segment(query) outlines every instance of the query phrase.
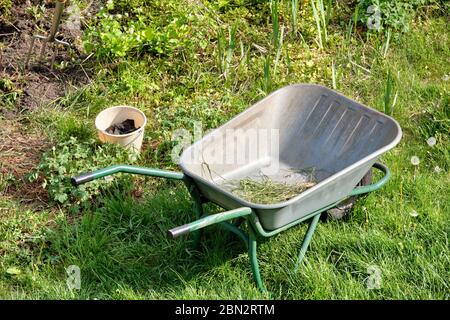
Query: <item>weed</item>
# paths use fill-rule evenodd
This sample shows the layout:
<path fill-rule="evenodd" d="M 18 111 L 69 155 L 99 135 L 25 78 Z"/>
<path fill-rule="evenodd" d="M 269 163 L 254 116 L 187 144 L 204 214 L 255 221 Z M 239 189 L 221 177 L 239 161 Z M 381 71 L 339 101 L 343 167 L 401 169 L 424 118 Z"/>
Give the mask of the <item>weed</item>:
<path fill-rule="evenodd" d="M 273 73 L 276 74 L 282 51 L 283 47 L 284 35 L 284 26 L 282 26 L 281 29 L 279 40 L 277 47 L 277 48 L 274 65 L 274 69 Z"/>
<path fill-rule="evenodd" d="M 316 24 L 317 30 L 317 34 L 319 49 L 323 49 L 325 44 L 328 42 L 328 25 L 330 21 L 332 14 L 332 4 L 331 0 L 325 0 L 326 2 L 324 4 L 324 0 L 311 0 L 311 4 L 313 12 L 313 16 Z"/>
<path fill-rule="evenodd" d="M 13 91 L 14 87 L 14 85 L 12 81 L 10 79 L 6 78 L 0 78 L 0 90 L 3 92 L 8 92 Z"/>
<path fill-rule="evenodd" d="M 57 141 L 65 141 L 70 140 L 71 137 L 76 137 L 77 141 L 82 142 L 90 140 L 94 135 L 94 130 L 92 126 L 86 124 L 86 122 L 72 116 L 67 116 L 58 120 L 56 123 Z"/>
<path fill-rule="evenodd" d="M 222 75 L 227 79 L 232 61 L 236 44 L 236 25 L 229 28 L 228 33 L 229 33 L 228 42 L 226 39 L 225 35 L 222 30 L 219 30 L 218 35 L 218 50 L 219 68 Z"/>
<path fill-rule="evenodd" d="M 444 170 L 448 171 L 450 168 L 450 96 L 449 92 L 445 93 L 437 99 L 434 105 L 428 107 L 419 114 L 412 117 L 413 131 L 419 136 L 421 141 L 426 141 L 431 138 L 435 141 L 435 145 L 430 146 L 424 156 L 427 161 L 428 167 L 433 168 L 437 166 Z"/>
<path fill-rule="evenodd" d="M 8 78 L 0 78 L 0 108 L 5 108 L 10 109 L 14 107 L 16 103 L 19 99 L 23 91 L 16 87 L 16 86 L 13 81 Z"/>
<path fill-rule="evenodd" d="M 31 6 L 27 8 L 27 12 L 31 15 L 34 20 L 34 21 L 38 21 L 42 19 L 44 16 L 46 9 L 45 4 L 41 3 L 42 4 L 35 5 L 31 5 Z"/>
<path fill-rule="evenodd" d="M 132 20 L 129 15 L 114 14 L 114 5 L 103 7 L 97 15 L 97 25 L 90 27 L 84 37 L 84 46 L 87 52 L 95 52 L 96 56 L 100 58 L 105 58 L 124 57 L 127 55 L 148 52 L 154 54 L 166 55 L 170 53 L 182 44 L 187 31 L 186 17 L 182 15 L 173 18 L 164 28 L 160 28 L 155 25 L 155 17 L 147 13 L 140 7 L 135 7 L 132 12 L 133 18 Z"/>
<path fill-rule="evenodd" d="M 337 76 L 336 67 L 334 61 L 332 61 L 332 87 L 335 91 L 337 88 Z"/>
<path fill-rule="evenodd" d="M 93 140 L 80 142 L 74 137 L 70 137 L 68 140 L 60 143 L 44 154 L 42 161 L 37 167 L 38 171 L 34 173 L 30 176 L 31 180 L 37 179 L 38 175 L 42 175 L 43 181 L 43 187 L 48 190 L 50 198 L 60 204 L 67 206 L 75 204 L 72 209 L 76 210 L 81 206 L 85 207 L 89 205 L 88 201 L 95 195 L 99 194 L 102 188 L 106 188 L 111 185 L 111 181 L 103 181 L 99 180 L 79 187 L 72 186 L 70 180 L 72 176 L 78 175 L 84 172 L 88 172 L 111 165 L 121 163 L 128 163 L 132 161 L 127 152 L 121 146 L 110 144 L 99 145 Z"/>
<path fill-rule="evenodd" d="M 386 40 L 384 44 L 383 54 L 383 58 L 386 58 L 389 49 L 391 37 L 392 31 L 391 33 L 391 29 L 388 29 L 386 33 Z"/>
<path fill-rule="evenodd" d="M 264 59 L 263 72 L 263 77 L 262 88 L 265 93 L 268 93 L 272 91 L 272 80 L 270 68 L 270 61 L 269 57 L 266 57 L 265 61 Z"/>
<path fill-rule="evenodd" d="M 0 13 L 1 15 L 6 17 L 9 16 L 10 12 L 11 9 L 13 5 L 13 1 L 11 0 L 0 0 Z"/>
<path fill-rule="evenodd" d="M 379 20 L 379 28 L 373 30 L 378 31 L 391 29 L 397 32 L 408 32 L 410 29 L 410 23 L 416 12 L 419 7 L 435 3 L 435 0 L 401 0 L 397 1 L 383 0 L 363 0 L 358 3 L 359 10 L 355 13 L 355 17 L 366 26 L 373 13 L 367 13 L 368 7 L 375 8 L 380 13 Z"/>
<path fill-rule="evenodd" d="M 15 178 L 13 174 L 11 172 L 3 173 L 1 170 L 0 173 L 0 195 L 2 195 L 9 185 L 13 184 L 15 182 Z"/>
<path fill-rule="evenodd" d="M 298 0 L 291 0 L 291 13 L 292 29 L 295 34 L 297 33 L 298 23 L 298 18 L 299 4 Z"/>
<path fill-rule="evenodd" d="M 278 0 L 271 0 L 270 4 L 271 6 L 272 29 L 272 38 L 274 47 L 278 47 L 279 43 L 279 38 L 280 30 L 279 19 Z"/>
<path fill-rule="evenodd" d="M 355 7 L 355 10 L 353 16 L 353 22 L 352 24 L 354 29 L 354 33 L 356 33 L 357 27 L 359 16 L 361 5 L 360 1 Z"/>
<path fill-rule="evenodd" d="M 395 81 L 390 70 L 389 69 L 387 76 L 386 84 L 384 94 L 384 113 L 388 115 L 392 115 L 397 100 L 398 94 L 398 90 L 394 95 L 393 92 L 395 88 Z"/>

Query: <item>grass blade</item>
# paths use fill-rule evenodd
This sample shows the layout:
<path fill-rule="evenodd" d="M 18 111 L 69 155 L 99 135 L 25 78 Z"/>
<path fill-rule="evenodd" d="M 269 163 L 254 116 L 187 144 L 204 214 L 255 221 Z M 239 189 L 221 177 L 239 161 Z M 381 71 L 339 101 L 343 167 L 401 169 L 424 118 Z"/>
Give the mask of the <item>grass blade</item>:
<path fill-rule="evenodd" d="M 319 12 L 320 16 L 320 20 L 322 25 L 323 38 L 323 42 L 325 42 L 326 44 L 327 38 L 327 27 L 325 11 L 323 0 L 317 0 L 317 8 Z"/>
<path fill-rule="evenodd" d="M 333 7 L 332 4 L 332 0 L 326 0 L 326 18 L 325 23 L 326 21 L 326 26 L 328 26 L 332 16 Z"/>
<path fill-rule="evenodd" d="M 272 85 L 271 85 L 270 66 L 270 61 L 269 57 L 267 57 L 264 63 L 264 71 L 263 88 L 265 92 L 265 93 L 269 93 L 271 90 Z"/>
<path fill-rule="evenodd" d="M 298 0 L 291 0 L 291 6 L 292 24 L 292 29 L 295 35 L 297 32 L 298 14 L 298 8 L 299 10 L 298 4 Z"/>
<path fill-rule="evenodd" d="M 223 31 L 219 29 L 218 34 L 218 63 L 219 69 L 222 75 L 224 72 L 224 67 L 225 47 L 225 37 Z"/>
<path fill-rule="evenodd" d="M 229 28 L 229 34 L 228 47 L 225 64 L 225 68 L 224 75 L 226 79 L 228 74 L 229 68 L 230 68 L 236 45 L 236 40 L 235 36 L 236 32 L 236 26 L 232 26 L 234 27 Z"/>
<path fill-rule="evenodd" d="M 317 29 L 319 49 L 323 49 L 324 45 L 328 40 L 328 30 L 327 32 L 329 21 L 331 20 L 332 10 L 332 0 L 326 0 L 325 6 L 323 0 L 311 0 L 311 4 L 313 12 L 313 16 L 316 24 Z"/>
<path fill-rule="evenodd" d="M 384 96 L 384 113 L 388 115 L 392 115 L 393 109 L 393 104 L 391 103 L 392 91 L 393 93 L 394 80 L 392 76 L 390 69 L 388 72 Z"/>
<path fill-rule="evenodd" d="M 383 58 L 385 59 L 387 55 L 388 50 L 389 50 L 391 34 L 391 29 L 388 29 L 387 33 L 387 37 L 386 42 L 384 46 Z"/>
<path fill-rule="evenodd" d="M 359 13 L 360 5 L 358 4 L 355 9 L 353 24 L 354 28 L 354 32 L 355 34 L 357 30 L 357 26 L 359 15 Z"/>
<path fill-rule="evenodd" d="M 336 67 L 334 61 L 332 61 L 332 86 L 335 91 L 337 89 L 336 72 Z"/>
<path fill-rule="evenodd" d="M 274 66 L 274 74 L 276 74 L 277 68 L 282 51 L 284 34 L 284 26 L 282 26 L 279 40 L 277 47 L 277 51 Z"/>
<path fill-rule="evenodd" d="M 352 35 L 353 27 L 353 22 L 351 19 L 348 24 L 346 35 L 346 40 L 347 46 L 350 42 L 350 40 Z"/>
<path fill-rule="evenodd" d="M 280 29 L 278 15 L 278 0 L 271 0 L 271 14 L 272 22 L 273 40 L 274 46 L 277 46 L 278 45 Z"/>
<path fill-rule="evenodd" d="M 316 23 L 318 38 L 318 44 L 320 49 L 323 49 L 322 33 L 321 26 L 320 18 L 316 7 L 315 0 L 311 0 L 311 3 L 313 12 L 313 16 Z"/>

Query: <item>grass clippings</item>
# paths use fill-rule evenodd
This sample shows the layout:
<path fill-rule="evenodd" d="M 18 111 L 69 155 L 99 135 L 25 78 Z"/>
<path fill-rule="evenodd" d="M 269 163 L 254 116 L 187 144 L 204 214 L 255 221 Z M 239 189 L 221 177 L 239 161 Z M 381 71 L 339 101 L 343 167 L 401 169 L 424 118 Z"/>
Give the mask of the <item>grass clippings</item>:
<path fill-rule="evenodd" d="M 238 187 L 232 191 L 234 193 L 240 197 L 250 202 L 260 204 L 272 204 L 286 201 L 294 197 L 315 185 L 316 181 L 308 181 L 291 184 L 274 181 L 267 177 L 265 177 L 260 181 L 249 179 L 243 179 L 238 182 Z"/>

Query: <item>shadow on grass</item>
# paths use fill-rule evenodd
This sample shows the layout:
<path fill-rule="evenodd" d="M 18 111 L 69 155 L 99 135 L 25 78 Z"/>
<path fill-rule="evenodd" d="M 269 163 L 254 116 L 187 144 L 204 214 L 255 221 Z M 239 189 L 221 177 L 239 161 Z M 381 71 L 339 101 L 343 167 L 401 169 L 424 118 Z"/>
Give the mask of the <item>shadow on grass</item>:
<path fill-rule="evenodd" d="M 192 236 L 185 236 L 175 239 L 170 239 L 166 236 L 167 230 L 194 220 L 193 202 L 184 186 L 180 184 L 168 183 L 153 195 L 149 195 L 138 201 L 127 192 L 115 190 L 101 199 L 99 208 L 86 213 L 79 221 L 71 225 L 64 223 L 49 234 L 50 245 L 47 249 L 46 255 L 58 256 L 64 267 L 75 265 L 80 266 L 84 291 L 83 296 L 94 296 L 108 292 L 116 293 L 123 290 L 133 292 L 133 296 L 148 296 L 150 292 L 162 294 L 180 292 L 184 290 L 188 282 L 208 281 L 207 278 L 221 276 L 213 273 L 223 273 L 225 279 L 227 270 L 236 264 L 249 271 L 247 279 L 249 286 L 253 285 L 245 245 L 230 233 L 215 226 L 208 228 L 203 234 L 201 248 L 197 253 L 193 251 Z M 214 209 L 211 205 L 207 209 Z"/>

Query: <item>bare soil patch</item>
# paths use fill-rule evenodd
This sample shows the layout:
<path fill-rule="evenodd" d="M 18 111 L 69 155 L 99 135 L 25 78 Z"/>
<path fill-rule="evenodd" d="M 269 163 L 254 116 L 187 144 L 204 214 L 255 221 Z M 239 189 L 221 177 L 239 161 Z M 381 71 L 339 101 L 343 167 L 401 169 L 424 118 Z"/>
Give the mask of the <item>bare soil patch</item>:
<path fill-rule="evenodd" d="M 42 186 L 42 181 L 38 179 L 37 181 L 30 182 L 27 175 L 36 170 L 44 152 L 49 149 L 51 145 L 47 137 L 40 132 L 36 131 L 23 131 L 23 127 L 18 122 L 3 120 L 1 122 L 2 132 L 0 136 L 0 175 L 4 178 L 13 179 L 12 183 L 8 183 L 5 189 L 0 190 L 0 195 L 7 198 L 13 198 L 18 200 L 23 203 L 29 204 L 35 207 L 41 207 L 46 205 L 48 201 L 47 192 Z"/>
<path fill-rule="evenodd" d="M 82 25 L 79 20 L 82 13 L 74 13 L 67 6 L 57 38 L 71 43 L 70 47 L 49 43 L 42 60 L 37 60 L 43 41 L 35 40 L 34 52 L 31 57 L 29 68 L 25 68 L 26 57 L 30 47 L 32 36 L 36 34 L 47 36 L 49 32 L 54 11 L 54 1 L 41 1 L 43 5 L 39 14 L 35 14 L 38 5 L 29 0 L 16 0 L 9 16 L 0 16 L 0 79 L 7 79 L 13 86 L 8 90 L 18 92 L 18 98 L 11 104 L 7 105 L 2 99 L 2 90 L 0 86 L 0 114 L 7 118 L 12 119 L 18 113 L 34 110 L 43 104 L 49 103 L 82 86 L 90 82 L 90 69 L 86 65 L 86 57 L 81 51 L 81 44 Z M 50 67 L 54 56 L 54 68 Z M 74 19 L 78 22 L 74 23 Z"/>

